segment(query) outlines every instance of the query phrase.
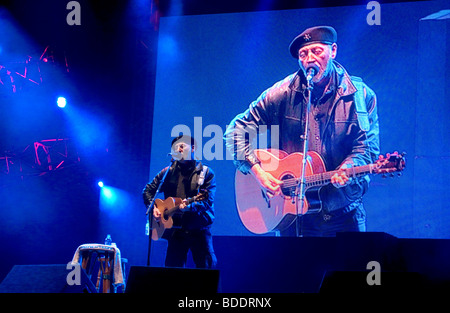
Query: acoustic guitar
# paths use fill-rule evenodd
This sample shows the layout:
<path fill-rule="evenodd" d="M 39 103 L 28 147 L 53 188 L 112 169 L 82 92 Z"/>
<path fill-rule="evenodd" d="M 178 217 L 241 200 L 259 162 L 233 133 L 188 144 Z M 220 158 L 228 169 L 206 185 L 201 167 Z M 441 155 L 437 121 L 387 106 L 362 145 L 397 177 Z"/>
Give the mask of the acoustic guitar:
<path fill-rule="evenodd" d="M 319 192 L 322 187 L 330 183 L 332 176 L 342 170 L 326 171 L 325 165 L 319 154 L 312 151 L 308 152 L 306 165 L 305 180 L 305 198 L 303 207 L 298 199 L 299 182 L 301 175 L 301 166 L 304 154 L 298 152 L 290 154 L 280 150 L 274 149 L 265 150 L 255 149 L 255 155 L 260 160 L 262 169 L 271 174 L 276 178 L 283 181 L 281 187 L 282 193 L 277 196 L 270 198 L 264 192 L 255 178 L 251 174 L 245 175 L 236 170 L 235 187 L 236 203 L 239 216 L 244 226 L 250 231 L 256 234 L 262 234 L 287 228 L 296 219 L 297 215 L 320 212 L 322 205 Z M 391 174 L 402 171 L 406 165 L 404 155 L 395 152 L 379 159 L 373 164 L 342 169 L 350 179 L 364 176 L 368 174 Z"/>
<path fill-rule="evenodd" d="M 156 220 L 154 216 L 152 216 L 152 233 L 151 238 L 155 241 L 161 239 L 166 229 L 169 229 L 173 227 L 173 221 L 172 217 L 178 210 L 183 201 L 181 198 L 173 197 L 169 197 L 164 200 L 160 199 L 156 199 L 154 204 L 157 209 L 161 212 L 161 217 L 159 221 Z M 191 198 L 185 199 L 186 205 L 188 205 L 196 201 L 200 201 L 206 198 L 208 194 L 206 190 L 202 190 L 199 194 Z"/>

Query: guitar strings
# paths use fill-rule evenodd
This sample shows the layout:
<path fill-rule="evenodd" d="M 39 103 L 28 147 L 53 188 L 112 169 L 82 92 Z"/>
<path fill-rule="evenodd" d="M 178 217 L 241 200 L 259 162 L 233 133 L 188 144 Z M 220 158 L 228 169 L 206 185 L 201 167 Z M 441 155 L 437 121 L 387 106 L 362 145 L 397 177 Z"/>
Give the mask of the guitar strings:
<path fill-rule="evenodd" d="M 328 172 L 315 174 L 311 175 L 305 177 L 305 184 L 309 187 L 317 185 L 322 185 L 326 184 L 330 182 L 331 178 L 334 174 L 340 172 L 336 170 L 337 171 L 332 171 Z M 354 167 L 347 169 L 343 169 L 347 174 L 351 174 L 352 177 L 356 177 L 360 176 L 365 175 L 372 172 L 372 168 L 369 164 L 365 166 L 361 166 L 357 169 Z M 289 178 L 285 180 L 284 179 L 281 188 L 290 189 L 299 185 L 299 179 L 295 178 Z"/>

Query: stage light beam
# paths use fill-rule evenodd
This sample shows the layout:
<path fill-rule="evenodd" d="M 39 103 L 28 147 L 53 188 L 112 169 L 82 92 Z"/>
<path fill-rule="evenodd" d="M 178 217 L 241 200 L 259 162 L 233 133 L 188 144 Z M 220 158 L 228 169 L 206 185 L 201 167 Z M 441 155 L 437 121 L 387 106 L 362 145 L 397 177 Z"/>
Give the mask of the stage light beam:
<path fill-rule="evenodd" d="M 119 217 L 123 216 L 132 205 L 132 201 L 133 197 L 129 193 L 124 190 L 110 186 L 106 184 L 99 191 L 100 195 L 99 200 L 99 205 L 100 211 L 106 214 L 110 217 Z"/>

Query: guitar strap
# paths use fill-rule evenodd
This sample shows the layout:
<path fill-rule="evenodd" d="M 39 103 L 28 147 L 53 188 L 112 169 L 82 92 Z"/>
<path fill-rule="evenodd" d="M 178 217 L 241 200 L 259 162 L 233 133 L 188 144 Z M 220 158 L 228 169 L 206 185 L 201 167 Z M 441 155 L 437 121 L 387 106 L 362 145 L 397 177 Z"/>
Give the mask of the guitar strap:
<path fill-rule="evenodd" d="M 367 109 L 366 103 L 364 97 L 364 85 L 362 79 L 358 77 L 352 76 L 351 79 L 357 90 L 354 96 L 358 121 L 360 128 L 364 131 L 369 131 L 370 127 L 370 124 Z"/>
<path fill-rule="evenodd" d="M 206 174 L 206 172 L 208 168 L 207 166 L 203 165 L 202 166 L 203 168 L 199 176 L 198 183 L 199 187 L 201 187 L 203 185 Z"/>

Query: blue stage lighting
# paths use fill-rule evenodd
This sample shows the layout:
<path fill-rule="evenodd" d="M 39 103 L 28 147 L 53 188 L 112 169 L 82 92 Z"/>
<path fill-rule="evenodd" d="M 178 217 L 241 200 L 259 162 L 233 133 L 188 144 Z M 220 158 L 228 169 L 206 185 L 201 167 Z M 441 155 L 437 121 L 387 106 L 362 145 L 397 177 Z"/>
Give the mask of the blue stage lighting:
<path fill-rule="evenodd" d="M 117 199 L 117 194 L 115 193 L 113 188 L 107 187 L 103 187 L 101 190 L 101 195 L 104 199 L 108 205 L 113 206 L 115 203 Z"/>
<path fill-rule="evenodd" d="M 63 108 L 66 106 L 67 102 L 66 98 L 62 97 L 58 97 L 57 99 L 57 103 L 58 107 Z"/>
<path fill-rule="evenodd" d="M 99 199 L 99 207 L 102 212 L 106 213 L 110 216 L 118 217 L 123 215 L 131 206 L 132 200 L 134 197 L 124 190 L 110 186 L 106 184 L 99 191 L 100 196 Z"/>
<path fill-rule="evenodd" d="M 99 187 L 103 188 L 104 187 L 104 183 L 101 181 L 99 181 L 98 184 Z"/>

